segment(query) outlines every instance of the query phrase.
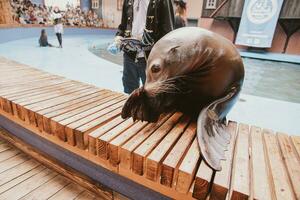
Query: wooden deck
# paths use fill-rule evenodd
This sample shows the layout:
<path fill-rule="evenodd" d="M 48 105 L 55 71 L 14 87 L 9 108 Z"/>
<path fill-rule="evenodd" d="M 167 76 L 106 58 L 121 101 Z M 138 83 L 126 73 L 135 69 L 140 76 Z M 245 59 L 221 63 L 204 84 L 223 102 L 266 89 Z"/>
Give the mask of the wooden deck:
<path fill-rule="evenodd" d="M 36 199 L 40 200 L 44 199 L 55 200 L 91 200 L 102 199 L 75 183 L 54 171 L 48 168 L 12 146 L 0 139 L 0 200 L 25 200 Z"/>
<path fill-rule="evenodd" d="M 120 117 L 120 111 L 127 97 L 125 95 L 67 79 L 7 60 L 0 59 L 0 114 L 24 127 L 38 135 L 98 165 L 174 199 L 269 199 L 300 199 L 300 136 L 289 136 L 283 133 L 275 133 L 269 130 L 234 122 L 230 122 L 227 128 L 232 135 L 230 145 L 226 155 L 227 160 L 222 162 L 222 171 L 214 172 L 202 161 L 196 139 L 196 125 L 187 117 L 178 112 L 162 116 L 158 123 L 134 122 L 130 119 L 125 120 Z"/>

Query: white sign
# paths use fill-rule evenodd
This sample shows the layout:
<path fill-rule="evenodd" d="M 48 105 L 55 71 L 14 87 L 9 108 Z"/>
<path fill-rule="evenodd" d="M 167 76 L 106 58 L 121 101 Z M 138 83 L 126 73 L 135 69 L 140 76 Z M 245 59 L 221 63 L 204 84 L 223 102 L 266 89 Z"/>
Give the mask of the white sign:
<path fill-rule="evenodd" d="M 245 0 L 244 7 L 240 24 L 238 33 L 237 35 L 236 44 L 248 46 L 267 48 L 265 47 L 271 47 L 274 34 L 276 26 L 280 12 L 282 6 L 283 0 Z"/>

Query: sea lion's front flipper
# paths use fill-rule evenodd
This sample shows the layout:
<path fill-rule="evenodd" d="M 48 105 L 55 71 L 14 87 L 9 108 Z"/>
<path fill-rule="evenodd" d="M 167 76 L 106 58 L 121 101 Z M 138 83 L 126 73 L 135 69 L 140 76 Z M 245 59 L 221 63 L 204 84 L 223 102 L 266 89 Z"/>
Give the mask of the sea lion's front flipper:
<path fill-rule="evenodd" d="M 226 115 L 237 100 L 240 89 L 239 87 L 233 87 L 225 97 L 218 99 L 203 109 L 200 113 L 198 117 L 197 124 L 197 136 L 201 154 L 206 163 L 213 169 L 218 171 L 221 170 L 221 160 L 225 160 L 225 152 L 230 141 L 230 134 L 226 132 Z"/>

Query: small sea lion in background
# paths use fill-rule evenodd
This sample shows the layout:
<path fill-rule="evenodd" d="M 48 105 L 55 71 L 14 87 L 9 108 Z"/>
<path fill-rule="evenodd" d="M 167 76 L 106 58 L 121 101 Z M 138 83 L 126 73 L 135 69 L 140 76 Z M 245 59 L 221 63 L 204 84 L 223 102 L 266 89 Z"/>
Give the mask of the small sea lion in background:
<path fill-rule="evenodd" d="M 221 166 L 220 161 L 225 159 L 225 151 L 230 141 L 230 134 L 226 132 L 226 116 L 237 100 L 243 84 L 244 76 L 244 68 L 242 60 L 237 50 L 231 41 L 217 34 L 204 29 L 193 27 L 188 27 L 175 30 L 167 34 L 155 44 L 148 58 L 146 72 L 146 84 L 140 88 L 135 90 L 129 97 L 122 110 L 122 117 L 127 118 L 131 117 L 135 120 L 139 120 L 152 122 L 156 122 L 161 114 L 165 112 L 180 111 L 191 116 L 195 119 L 198 117 L 197 122 L 197 136 L 200 148 L 201 155 L 209 166 L 215 170 L 221 170 Z"/>

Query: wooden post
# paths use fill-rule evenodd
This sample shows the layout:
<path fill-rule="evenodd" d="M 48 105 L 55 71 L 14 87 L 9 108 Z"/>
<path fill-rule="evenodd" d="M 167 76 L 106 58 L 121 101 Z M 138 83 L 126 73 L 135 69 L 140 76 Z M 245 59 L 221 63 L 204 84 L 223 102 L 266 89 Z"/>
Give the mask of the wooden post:
<path fill-rule="evenodd" d="M 12 24 L 13 22 L 13 20 L 11 14 L 11 7 L 9 1 L 10 0 L 3 0 L 5 1 L 0 1 L 0 24 Z"/>

